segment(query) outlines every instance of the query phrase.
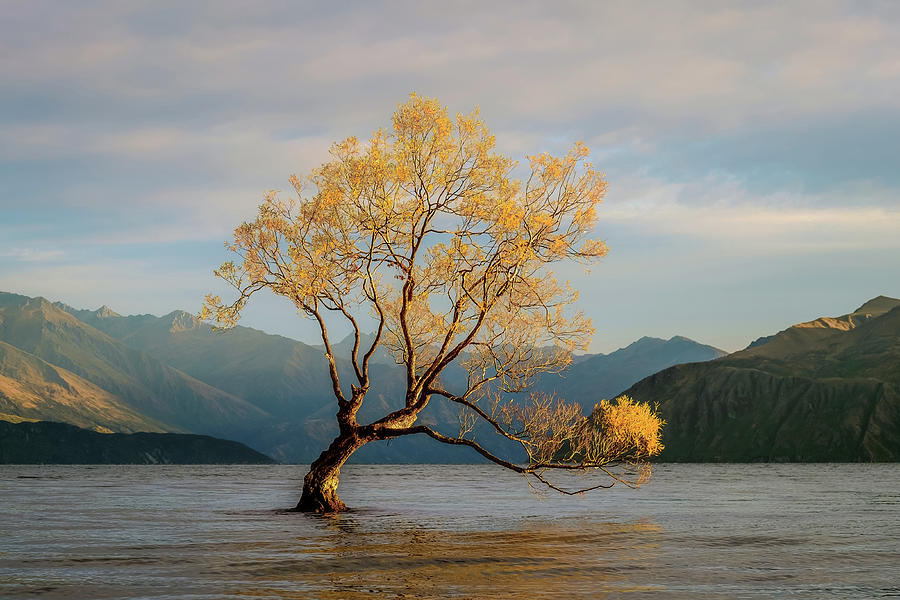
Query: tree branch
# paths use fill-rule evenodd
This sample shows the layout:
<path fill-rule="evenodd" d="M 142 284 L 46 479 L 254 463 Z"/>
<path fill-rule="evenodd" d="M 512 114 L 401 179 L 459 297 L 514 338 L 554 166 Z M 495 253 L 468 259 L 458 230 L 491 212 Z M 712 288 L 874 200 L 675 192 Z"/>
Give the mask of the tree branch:
<path fill-rule="evenodd" d="M 381 429 L 380 434 L 384 440 L 405 435 L 424 434 L 440 442 L 451 445 L 468 446 L 485 458 L 494 463 L 507 469 L 520 474 L 533 477 L 549 488 L 568 495 L 575 495 L 602 488 L 609 488 L 619 482 L 632 487 L 636 486 L 616 476 L 606 469 L 599 467 L 585 467 L 578 470 L 587 470 L 591 468 L 598 468 L 613 477 L 614 481 L 608 485 L 601 484 L 572 490 L 560 487 L 547 480 L 543 474 L 544 470 L 555 467 L 544 466 L 540 467 L 518 465 L 495 455 L 473 440 L 456 437 L 446 436 L 424 425 L 418 425 L 401 429 Z"/>
<path fill-rule="evenodd" d="M 325 354 L 329 367 L 329 372 L 332 382 L 333 391 L 339 405 L 339 409 L 345 409 L 348 404 L 342 392 L 337 368 L 325 323 L 318 309 L 301 303 L 304 309 L 315 317 L 319 325 L 324 346 L 325 346 Z"/>

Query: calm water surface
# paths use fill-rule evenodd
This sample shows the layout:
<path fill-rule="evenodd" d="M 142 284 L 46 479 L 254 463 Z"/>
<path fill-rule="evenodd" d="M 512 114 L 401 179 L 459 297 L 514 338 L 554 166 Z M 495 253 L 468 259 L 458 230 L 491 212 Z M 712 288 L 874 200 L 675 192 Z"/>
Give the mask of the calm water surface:
<path fill-rule="evenodd" d="M 357 510 L 331 518 L 279 511 L 294 504 L 303 471 L 301 467 L 66 466 L 0 466 L 0 598 L 297 598 L 336 599 L 414 598 L 699 598 L 900 598 L 900 465 L 664 465 L 656 467 L 653 481 L 637 491 L 619 487 L 581 497 L 535 496 L 519 476 L 488 466 L 353 466 L 346 468 L 340 490 L 345 501 Z"/>

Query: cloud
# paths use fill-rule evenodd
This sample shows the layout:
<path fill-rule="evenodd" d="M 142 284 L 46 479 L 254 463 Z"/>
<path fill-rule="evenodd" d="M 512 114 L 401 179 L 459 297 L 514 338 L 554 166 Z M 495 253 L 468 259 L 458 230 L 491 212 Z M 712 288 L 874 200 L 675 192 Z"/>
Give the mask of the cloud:
<path fill-rule="evenodd" d="M 219 180 L 276 188 L 292 170 L 304 171 L 320 163 L 330 142 L 352 134 L 366 137 L 411 90 L 437 96 L 462 112 L 479 103 L 502 148 L 513 155 L 564 146 L 577 139 L 591 139 L 599 159 L 631 169 L 644 167 L 666 177 L 700 179 L 717 170 L 778 185 L 822 185 L 832 181 L 889 178 L 900 170 L 893 147 L 900 118 L 900 65 L 895 50 L 900 44 L 900 15 L 889 4 L 860 7 L 852 3 L 755 3 L 736 6 L 696 3 L 591 4 L 392 5 L 386 9 L 359 2 L 350 11 L 272 3 L 249 8 L 244 3 L 127 5 L 101 2 L 79 7 L 36 2 L 11 8 L 0 32 L 0 83 L 6 92 L 0 102 L 0 160 L 46 169 L 75 164 L 94 179 L 106 172 L 125 174 L 141 188 Z"/>
<path fill-rule="evenodd" d="M 37 1 L 5 5 L 0 32 L 0 234 L 6 245 L 0 283 L 90 306 L 120 301 L 125 312 L 193 306 L 207 286 L 197 283 L 222 258 L 221 243 L 239 221 L 251 217 L 264 189 L 286 188 L 289 174 L 307 172 L 325 160 L 330 142 L 352 135 L 367 137 L 412 90 L 439 98 L 456 112 L 479 105 L 503 152 L 518 158 L 536 151 L 562 152 L 576 139 L 586 139 L 611 183 L 610 197 L 599 213 L 598 235 L 608 238 L 613 252 L 600 268 L 616 289 L 639 288 L 645 298 L 628 309 L 633 323 L 656 311 L 685 327 L 713 333 L 718 324 L 703 325 L 711 308 L 682 320 L 697 288 L 750 311 L 744 298 L 765 287 L 800 297 L 806 293 L 786 272 L 795 267 L 811 274 L 804 284 L 821 296 L 842 294 L 849 284 L 830 282 L 816 260 L 842 265 L 856 289 L 872 291 L 885 280 L 878 270 L 896 269 L 900 168 L 895 142 L 900 134 L 900 8 L 890 3 L 816 2 L 475 3 L 303 4 L 284 2 L 148 3 L 95 2 L 72 4 Z M 606 303 L 603 287 L 577 274 L 598 312 L 622 310 Z M 663 309 L 653 286 L 666 286 L 672 314 Z M 617 339 L 626 344 L 633 331 L 625 314 Z M 853 272 L 842 256 L 867 264 Z M 760 306 L 776 312 L 780 297 Z M 713 289 L 724 280 L 733 290 Z"/>
<path fill-rule="evenodd" d="M 618 182 L 614 196 L 600 210 L 600 228 L 616 226 L 659 236 L 689 238 L 704 244 L 719 244 L 727 254 L 791 253 L 814 252 L 851 248 L 874 250 L 900 249 L 900 203 L 848 205 L 840 200 L 854 194 L 846 189 L 834 190 L 826 194 L 808 194 L 785 191 L 766 194 L 753 193 L 737 180 L 712 177 L 688 183 L 681 183 L 635 177 Z M 865 193 L 877 199 L 883 196 L 896 199 L 895 190 L 868 188 Z"/>
<path fill-rule="evenodd" d="M 658 129 L 661 121 L 688 120 L 715 129 L 764 120 L 784 121 L 802 115 L 892 106 L 900 86 L 895 49 L 900 41 L 896 11 L 888 5 L 861 10 L 850 3 L 752 3 L 739 7 L 697 3 L 591 4 L 532 5 L 512 4 L 428 6 L 402 2 L 386 9 L 359 2 L 351 11 L 289 10 L 278 4 L 256 6 L 251 19 L 240 4 L 220 3 L 188 7 L 161 3 L 140 10 L 116 3 L 100 3 L 94 11 L 36 2 L 17 9 L 4 30 L 8 57 L 0 75 L 20 89 L 67 87 L 76 105 L 80 94 L 101 100 L 100 105 L 79 107 L 92 115 L 110 106 L 144 120 L 171 116 L 168 107 L 193 108 L 190 115 L 201 120 L 232 118 L 249 109 L 294 113 L 301 120 L 365 124 L 383 116 L 383 101 L 395 102 L 414 82 L 461 108 L 479 102 L 512 120 L 557 124 L 594 111 L 632 109 L 632 122 Z M 65 35 L 48 35 L 66 25 Z"/>
<path fill-rule="evenodd" d="M 66 256 L 65 253 L 59 250 L 44 250 L 33 248 L 15 248 L 5 251 L 0 251 L 0 260 L 7 259 L 12 261 L 33 262 L 41 262 L 56 261 Z"/>

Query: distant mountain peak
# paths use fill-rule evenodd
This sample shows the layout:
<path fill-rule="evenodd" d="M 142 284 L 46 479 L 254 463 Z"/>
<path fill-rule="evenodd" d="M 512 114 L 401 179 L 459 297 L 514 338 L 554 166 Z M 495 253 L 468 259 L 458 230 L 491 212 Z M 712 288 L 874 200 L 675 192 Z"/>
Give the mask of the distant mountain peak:
<path fill-rule="evenodd" d="M 678 344 L 688 344 L 700 347 L 708 347 L 717 352 L 718 356 L 723 356 L 729 353 L 722 350 L 696 341 L 683 335 L 674 335 L 668 339 L 659 338 L 650 336 L 643 336 L 620 350 L 637 349 L 647 347 L 666 347 Z"/>
<path fill-rule="evenodd" d="M 94 311 L 94 315 L 100 318 L 104 318 L 118 317 L 122 316 L 111 309 L 111 308 L 106 305 L 104 305 Z"/>
<path fill-rule="evenodd" d="M 40 315 L 42 319 L 48 322 L 62 322 L 76 318 L 64 310 L 56 303 L 54 303 L 42 297 L 28 297 L 14 294 L 10 294 L 5 297 L 12 301 L 12 305 L 22 310 L 30 311 L 35 315 Z"/>
<path fill-rule="evenodd" d="M 666 340 L 659 338 L 648 336 L 643 336 L 638 339 L 627 346 L 625 348 L 650 344 L 661 344 L 666 342 Z"/>
<path fill-rule="evenodd" d="M 886 313 L 900 305 L 900 299 L 897 299 L 882 295 L 880 295 L 866 302 L 853 313 L 858 313 L 869 314 L 873 316 L 877 316 Z"/>
<path fill-rule="evenodd" d="M 702 343 L 682 335 L 674 335 L 666 343 L 670 343 L 686 344 L 709 348 L 715 352 L 717 358 L 728 355 L 728 352 L 717 347 Z"/>
<path fill-rule="evenodd" d="M 202 326 L 202 322 L 195 316 L 183 310 L 176 310 L 163 317 L 163 319 L 171 323 L 170 330 L 172 332 L 187 331 L 196 329 Z"/>
<path fill-rule="evenodd" d="M 79 310 L 71 306 L 60 301 L 52 302 L 52 305 L 66 312 L 71 313 L 75 313 Z"/>
<path fill-rule="evenodd" d="M 823 317 L 810 321 L 794 325 L 785 332 L 794 329 L 831 329 L 843 331 L 851 330 L 870 319 L 884 315 L 900 305 L 900 300 L 881 295 L 868 301 L 851 313 L 837 317 Z"/>

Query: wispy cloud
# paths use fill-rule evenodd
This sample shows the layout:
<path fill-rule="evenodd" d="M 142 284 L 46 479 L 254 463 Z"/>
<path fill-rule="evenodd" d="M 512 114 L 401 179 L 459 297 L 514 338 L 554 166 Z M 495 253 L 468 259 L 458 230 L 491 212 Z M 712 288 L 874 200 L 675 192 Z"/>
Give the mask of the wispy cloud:
<path fill-rule="evenodd" d="M 0 260 L 4 259 L 16 261 L 29 262 L 41 262 L 56 261 L 64 258 L 65 253 L 59 250 L 44 250 L 32 248 L 12 248 L 14 249 L 4 251 L 0 249 Z"/>
<path fill-rule="evenodd" d="M 885 201 L 858 205 L 845 201 L 854 194 L 852 189 L 839 189 L 826 194 L 807 194 L 791 191 L 762 194 L 752 192 L 734 179 L 710 177 L 689 183 L 677 183 L 637 177 L 621 181 L 616 196 L 600 209 L 601 226 L 617 225 L 648 234 L 667 237 L 682 236 L 720 247 L 722 255 L 815 252 L 851 248 L 874 250 L 900 249 L 900 202 L 888 202 L 897 198 L 895 190 L 864 188 L 875 199 L 886 197 Z"/>

